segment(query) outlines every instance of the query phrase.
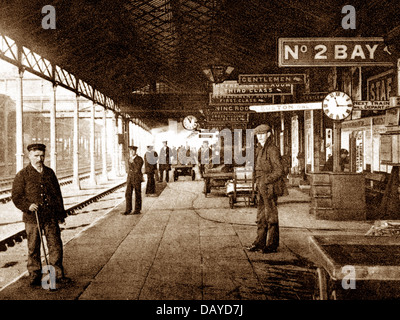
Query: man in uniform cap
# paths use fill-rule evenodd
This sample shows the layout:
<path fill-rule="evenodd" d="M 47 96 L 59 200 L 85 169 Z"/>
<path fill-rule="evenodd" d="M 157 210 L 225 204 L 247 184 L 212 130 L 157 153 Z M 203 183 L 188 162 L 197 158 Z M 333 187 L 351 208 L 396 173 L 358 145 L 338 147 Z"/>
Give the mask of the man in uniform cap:
<path fill-rule="evenodd" d="M 164 170 L 166 174 L 165 178 L 166 182 L 169 182 L 169 171 L 171 170 L 170 157 L 170 149 L 167 145 L 167 141 L 163 141 L 163 146 L 160 151 L 159 158 L 159 182 L 163 182 L 163 174 Z"/>
<path fill-rule="evenodd" d="M 27 148 L 30 162 L 27 166 L 18 172 L 13 182 L 11 198 L 15 206 L 23 212 L 23 219 L 27 236 L 28 250 L 28 257 L 27 266 L 31 286 L 37 286 L 41 285 L 42 270 L 40 248 L 40 240 L 38 227 L 43 230 L 46 237 L 49 255 L 49 262 L 56 272 L 56 283 L 65 283 L 71 280 L 64 275 L 63 260 L 63 247 L 59 225 L 60 222 L 64 222 L 66 215 L 64 208 L 62 195 L 58 180 L 53 170 L 44 164 L 46 146 L 43 144 L 30 144 Z M 36 218 L 36 211 L 38 216 L 40 225 L 38 226 Z"/>
<path fill-rule="evenodd" d="M 198 161 L 200 174 L 203 179 L 203 177 L 205 172 L 206 164 L 208 168 L 212 161 L 212 151 L 207 140 L 204 140 L 202 146 L 199 148 L 198 153 Z"/>
<path fill-rule="evenodd" d="M 149 145 L 148 147 L 147 145 L 147 151 L 144 157 L 144 162 L 145 172 L 143 172 L 147 175 L 147 179 L 146 190 L 145 192 L 147 196 L 155 196 L 155 173 L 157 165 L 157 157 L 158 157 L 157 153 L 153 150 L 153 146 Z"/>
<path fill-rule="evenodd" d="M 124 215 L 136 214 L 140 214 L 141 209 L 142 205 L 141 186 L 143 179 L 142 169 L 144 161 L 137 153 L 137 146 L 129 146 L 128 174 L 127 181 L 125 196 L 126 204 L 126 209 Z M 135 208 L 132 214 L 132 195 L 133 189 L 135 192 Z"/>
<path fill-rule="evenodd" d="M 274 191 L 274 185 L 284 174 L 279 148 L 274 144 L 273 140 L 271 127 L 266 124 L 258 125 L 254 130 L 254 134 L 256 135 L 258 142 L 256 150 L 255 165 L 255 175 L 256 181 L 258 206 L 257 211 L 257 236 L 251 247 L 247 248 L 251 251 L 261 251 L 264 253 L 276 252 L 279 244 L 279 228 L 278 223 L 277 196 Z"/>

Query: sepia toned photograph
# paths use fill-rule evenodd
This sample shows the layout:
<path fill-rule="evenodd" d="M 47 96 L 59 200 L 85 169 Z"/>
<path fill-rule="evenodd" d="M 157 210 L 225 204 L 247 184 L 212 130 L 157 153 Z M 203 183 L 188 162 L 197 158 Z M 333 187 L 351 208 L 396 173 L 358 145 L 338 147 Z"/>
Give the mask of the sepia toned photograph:
<path fill-rule="evenodd" d="M 400 1 L 388 0 L 97 0 L 7 0 L 0 3 L 0 302 L 31 301 L 130 301 L 126 308 L 138 308 L 145 318 L 255 318 L 275 303 L 305 301 L 318 308 L 322 300 L 333 301 L 395 301 L 400 299 Z"/>

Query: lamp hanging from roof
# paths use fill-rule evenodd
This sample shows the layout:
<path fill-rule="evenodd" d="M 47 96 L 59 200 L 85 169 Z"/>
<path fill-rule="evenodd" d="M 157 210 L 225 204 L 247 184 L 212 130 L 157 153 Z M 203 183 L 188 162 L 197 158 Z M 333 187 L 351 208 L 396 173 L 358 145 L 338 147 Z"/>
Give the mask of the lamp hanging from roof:
<path fill-rule="evenodd" d="M 231 74 L 234 69 L 233 67 L 226 64 L 211 64 L 203 69 L 203 73 L 207 76 L 210 81 L 214 83 L 221 83 Z"/>

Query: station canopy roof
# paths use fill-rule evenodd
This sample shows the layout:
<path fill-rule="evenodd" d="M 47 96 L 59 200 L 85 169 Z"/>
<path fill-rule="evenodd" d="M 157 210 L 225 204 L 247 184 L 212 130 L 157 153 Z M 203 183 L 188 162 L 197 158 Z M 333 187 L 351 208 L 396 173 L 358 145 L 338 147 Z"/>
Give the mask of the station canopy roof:
<path fill-rule="evenodd" d="M 170 118 L 178 119 L 194 110 L 202 109 L 207 104 L 210 83 L 203 71 L 206 66 L 227 64 L 235 69 L 229 76 L 235 80 L 241 74 L 301 72 L 297 69 L 291 70 L 279 68 L 277 60 L 277 43 L 279 37 L 319 37 L 384 36 L 400 25 L 400 1 L 396 0 L 298 0 L 104 0 L 56 1 L 42 0 L 2 1 L 0 13 L 0 29 L 8 36 L 22 43 L 32 50 L 76 75 L 116 101 L 126 103 L 129 107 L 124 111 L 142 119 L 153 128 Z M 351 4 L 356 10 L 356 29 L 343 29 L 341 23 L 343 16 L 342 7 Z M 41 11 L 44 5 L 52 5 L 56 10 L 56 29 L 42 29 L 43 15 Z"/>

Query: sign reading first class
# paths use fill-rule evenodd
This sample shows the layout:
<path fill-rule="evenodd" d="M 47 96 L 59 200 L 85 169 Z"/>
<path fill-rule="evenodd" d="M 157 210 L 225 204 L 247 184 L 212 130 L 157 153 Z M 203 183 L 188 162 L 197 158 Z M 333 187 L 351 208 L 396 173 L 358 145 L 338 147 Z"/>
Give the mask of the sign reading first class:
<path fill-rule="evenodd" d="M 278 42 L 278 58 L 280 67 L 319 66 L 378 66 L 393 65 L 393 60 L 384 42 L 383 38 L 377 37 L 356 37 L 352 38 L 280 38 Z"/>

